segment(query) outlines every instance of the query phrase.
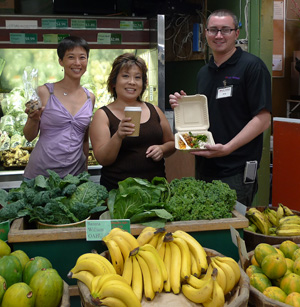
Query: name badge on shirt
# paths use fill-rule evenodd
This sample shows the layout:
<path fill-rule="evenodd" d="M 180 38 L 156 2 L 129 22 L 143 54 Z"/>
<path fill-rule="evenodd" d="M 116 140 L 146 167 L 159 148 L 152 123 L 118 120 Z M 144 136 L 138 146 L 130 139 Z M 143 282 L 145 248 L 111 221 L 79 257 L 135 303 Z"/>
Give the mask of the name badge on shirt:
<path fill-rule="evenodd" d="M 223 81 L 224 87 L 221 87 L 217 88 L 217 92 L 216 99 L 226 98 L 228 97 L 232 97 L 232 93 L 233 87 L 232 85 L 228 86 L 226 86 L 226 80 Z"/>

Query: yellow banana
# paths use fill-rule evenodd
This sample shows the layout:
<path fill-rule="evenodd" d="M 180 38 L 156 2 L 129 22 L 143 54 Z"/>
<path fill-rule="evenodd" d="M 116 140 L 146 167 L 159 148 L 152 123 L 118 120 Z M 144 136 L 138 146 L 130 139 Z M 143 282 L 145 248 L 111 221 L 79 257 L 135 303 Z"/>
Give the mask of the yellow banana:
<path fill-rule="evenodd" d="M 76 273 L 72 273 L 71 277 L 70 278 L 79 280 L 85 284 L 91 292 L 91 287 L 92 281 L 94 277 L 94 276 L 91 272 L 87 271 L 80 271 Z"/>
<path fill-rule="evenodd" d="M 181 256 L 181 278 L 184 279 L 188 279 L 191 274 L 191 256 L 190 251 L 188 245 L 185 240 L 179 237 L 173 239 L 173 242 L 180 248 Z"/>
<path fill-rule="evenodd" d="M 233 270 L 230 265 L 229 265 L 225 262 L 221 262 L 214 258 L 213 261 L 215 261 L 224 272 L 226 276 L 226 289 L 224 292 L 225 295 L 231 291 L 234 288 L 235 284 L 235 274 Z"/>
<path fill-rule="evenodd" d="M 133 256 L 130 256 L 126 258 L 124 262 L 122 277 L 125 279 L 129 286 L 132 282 L 132 271 L 133 267 L 132 264 Z"/>
<path fill-rule="evenodd" d="M 132 234 L 120 228 L 116 227 L 111 230 L 108 236 L 112 236 L 111 237 L 113 240 L 115 236 L 120 236 L 125 240 L 127 241 L 130 246 L 130 250 L 132 250 L 138 247 L 139 245 L 138 241 L 137 240 Z"/>
<path fill-rule="evenodd" d="M 280 225 L 277 229 L 278 231 L 278 229 L 282 230 L 285 229 L 289 229 L 300 230 L 300 224 L 294 224 L 284 223 Z"/>
<path fill-rule="evenodd" d="M 141 268 L 139 264 L 137 258 L 136 260 L 136 255 L 134 256 L 132 256 L 132 282 L 131 286 L 133 290 L 133 291 L 139 300 L 141 301 L 143 296 L 143 278 Z"/>
<path fill-rule="evenodd" d="M 111 259 L 112 264 L 117 274 L 122 275 L 124 263 L 124 261 L 121 250 L 117 243 L 112 239 L 108 240 L 105 243 L 108 249 Z"/>
<path fill-rule="evenodd" d="M 156 247 L 157 250 L 159 251 L 164 244 L 164 240 L 166 232 L 161 232 L 159 235 Z"/>
<path fill-rule="evenodd" d="M 156 248 L 157 246 L 158 241 L 161 235 L 161 233 L 155 233 L 155 234 L 148 243 L 149 244 Z"/>
<path fill-rule="evenodd" d="M 149 243 L 153 236 L 154 236 L 157 229 L 149 226 L 144 228 L 137 238 L 137 240 L 139 244 L 139 246 L 141 246 L 147 243 Z"/>
<path fill-rule="evenodd" d="M 203 280 L 203 285 L 199 288 L 195 288 L 190 285 L 191 284 L 186 284 L 182 285 L 182 291 L 185 296 L 190 300 L 195 303 L 203 303 L 210 299 L 210 296 L 211 298 L 213 292 L 214 282 L 214 281 L 212 277 L 208 279 L 204 281 Z"/>
<path fill-rule="evenodd" d="M 294 216 L 288 216 L 282 217 L 279 221 L 279 226 L 281 226 L 283 224 L 300 224 L 300 216 L 296 215 L 292 215 Z"/>
<path fill-rule="evenodd" d="M 144 294 L 146 299 L 146 300 L 151 301 L 154 299 L 155 295 L 155 293 L 153 289 L 152 283 L 150 270 L 147 264 L 143 258 L 138 254 L 136 254 L 136 258 L 141 268 L 143 279 Z"/>
<path fill-rule="evenodd" d="M 239 281 L 241 276 L 241 269 L 239 265 L 233 258 L 224 256 L 225 257 L 216 256 L 215 258 L 221 262 L 225 262 L 229 265 L 230 265 L 233 270 L 235 274 L 235 283 L 236 285 Z"/>
<path fill-rule="evenodd" d="M 216 278 L 218 283 L 221 287 L 224 293 L 227 288 L 227 279 L 225 273 L 214 260 L 213 262 L 212 260 L 211 264 L 213 268 L 217 270 Z"/>
<path fill-rule="evenodd" d="M 99 290 L 97 287 L 100 279 L 101 279 L 103 275 L 96 275 L 98 276 L 94 276 L 93 280 L 92 278 L 90 293 L 91 292 L 92 297 L 96 298 L 97 296 L 97 294 Z"/>
<path fill-rule="evenodd" d="M 118 298 L 114 297 L 107 297 L 102 299 L 101 298 L 101 302 L 99 299 L 99 305 L 101 305 L 111 307 L 128 307 L 123 301 Z"/>
<path fill-rule="evenodd" d="M 206 271 L 208 267 L 207 258 L 206 260 L 207 255 L 204 249 L 198 241 L 193 237 L 189 234 L 185 232 L 180 230 L 176 230 L 172 235 L 174 236 L 172 237 L 180 237 L 184 239 L 187 243 L 191 252 L 194 256 L 200 271 L 202 270 Z"/>
<path fill-rule="evenodd" d="M 284 210 L 284 214 L 285 216 L 289 216 L 294 215 L 294 213 L 291 209 L 286 206 L 282 204 L 281 204 Z"/>
<path fill-rule="evenodd" d="M 164 281 L 162 273 L 161 267 L 156 256 L 153 252 L 151 252 L 148 250 L 142 250 L 140 249 L 138 253 L 145 261 L 147 264 L 149 268 L 151 276 L 152 284 L 153 289 L 155 293 L 159 293 L 162 292 L 163 288 Z"/>
<path fill-rule="evenodd" d="M 201 271 L 200 271 L 194 256 L 191 252 L 190 257 L 191 255 L 191 274 L 196 277 L 200 277 L 201 273 Z"/>
<path fill-rule="evenodd" d="M 214 274 L 213 275 L 213 289 L 211 298 L 207 300 L 208 301 L 202 303 L 204 307 L 222 307 L 225 303 L 225 298 L 224 293 L 221 287 L 218 283 L 216 278 Z"/>
<path fill-rule="evenodd" d="M 279 236 L 299 236 L 300 234 L 300 230 L 296 229 L 297 230 L 293 229 L 279 229 L 276 231 L 276 235 Z"/>
<path fill-rule="evenodd" d="M 129 256 L 131 251 L 131 247 L 129 243 L 122 237 L 118 235 L 114 235 L 112 239 L 117 243 L 120 249 L 124 260 Z"/>
<path fill-rule="evenodd" d="M 162 258 L 159 255 L 158 251 L 150 244 L 146 244 L 142 246 L 141 245 L 140 250 L 146 250 L 153 253 L 156 258 L 161 270 L 164 283 L 167 280 L 168 276 L 168 274 L 164 263 Z"/>
<path fill-rule="evenodd" d="M 173 242 L 169 242 L 169 243 L 171 250 L 171 261 L 170 276 L 170 280 L 171 288 L 173 293 L 176 294 L 180 293 L 181 287 L 181 272 L 180 274 L 181 268 L 181 260 L 182 262 L 180 248 Z"/>
<path fill-rule="evenodd" d="M 101 300 L 107 297 L 115 297 L 119 299 L 128 306 L 135 307 L 141 307 L 141 303 L 137 297 L 136 296 L 132 289 L 125 281 L 113 280 L 109 280 L 104 283 L 98 293 L 98 298 Z"/>
<path fill-rule="evenodd" d="M 161 259 L 164 259 L 164 256 L 166 247 L 166 243 L 164 242 L 161 243 L 163 244 L 159 244 L 161 245 L 157 247 L 158 252 Z"/>
<path fill-rule="evenodd" d="M 93 258 L 89 258 L 91 259 L 84 259 L 79 262 L 72 268 L 70 272 L 74 273 L 78 273 L 80 271 L 88 271 L 94 275 L 103 275 L 109 273 L 110 273 L 105 264 L 97 259 Z"/>
<path fill-rule="evenodd" d="M 164 262 L 167 272 L 168 277 L 164 284 L 164 291 L 168 293 L 169 292 L 171 292 L 170 279 L 171 261 L 171 248 L 169 244 L 170 243 L 165 243 L 165 249 L 164 258 Z"/>
<path fill-rule="evenodd" d="M 100 276 L 102 277 L 97 278 L 95 278 L 99 276 L 96 276 L 92 282 L 92 292 L 91 293 L 93 297 L 98 297 L 98 294 L 103 285 L 107 282 L 111 281 L 116 282 L 114 281 L 119 281 L 125 283 L 127 283 L 124 278 L 120 275 L 116 274 L 113 274 L 109 273 L 111 274 L 107 274 Z"/>
<path fill-rule="evenodd" d="M 204 282 L 212 277 L 213 268 L 211 264 L 209 264 L 208 268 L 203 278 L 198 278 L 193 275 L 189 275 L 191 276 L 187 279 L 187 283 L 191 285 L 192 287 L 196 288 L 200 288 L 202 287 Z"/>
<path fill-rule="evenodd" d="M 246 215 L 249 220 L 254 224 L 255 224 L 261 233 L 265 235 L 269 235 L 269 223 L 268 223 L 266 218 L 260 211 L 255 208 L 251 208 L 247 211 Z"/>
<path fill-rule="evenodd" d="M 87 259 L 91 259 L 93 258 L 99 260 L 99 261 L 104 263 L 104 264 L 110 272 L 111 273 L 115 273 L 115 270 L 112 264 L 108 259 L 101 255 L 97 253 L 85 253 L 78 257 L 76 264 L 83 260 Z"/>
<path fill-rule="evenodd" d="M 272 225 L 277 227 L 279 222 L 279 221 L 276 216 L 272 214 L 270 208 L 266 207 L 263 212 Z"/>
<path fill-rule="evenodd" d="M 284 210 L 281 204 L 279 204 L 276 213 L 277 211 L 277 218 L 278 222 L 283 216 L 284 218 Z"/>

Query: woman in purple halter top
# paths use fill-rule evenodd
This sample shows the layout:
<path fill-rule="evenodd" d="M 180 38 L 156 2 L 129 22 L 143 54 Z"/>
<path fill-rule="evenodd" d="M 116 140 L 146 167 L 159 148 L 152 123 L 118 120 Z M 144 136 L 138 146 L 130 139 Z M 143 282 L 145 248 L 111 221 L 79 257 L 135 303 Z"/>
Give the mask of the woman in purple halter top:
<path fill-rule="evenodd" d="M 82 38 L 74 36 L 69 36 L 62 40 L 58 46 L 57 51 L 59 59 L 59 64 L 63 67 L 64 73 L 64 78 L 56 83 L 48 83 L 38 87 L 37 91 L 43 107 L 30 113 L 27 107 L 25 111 L 28 115 L 27 121 L 24 127 L 24 134 L 27 140 L 31 141 L 39 135 L 39 139 L 30 156 L 30 158 L 24 172 L 24 178 L 32 179 L 39 175 L 49 176 L 47 169 L 55 171 L 62 178 L 68 174 L 77 175 L 87 169 L 87 164 L 89 149 L 89 127 L 93 111 L 95 100 L 95 96 L 79 84 L 82 76 L 86 71 L 88 62 L 89 50 L 88 43 Z"/>

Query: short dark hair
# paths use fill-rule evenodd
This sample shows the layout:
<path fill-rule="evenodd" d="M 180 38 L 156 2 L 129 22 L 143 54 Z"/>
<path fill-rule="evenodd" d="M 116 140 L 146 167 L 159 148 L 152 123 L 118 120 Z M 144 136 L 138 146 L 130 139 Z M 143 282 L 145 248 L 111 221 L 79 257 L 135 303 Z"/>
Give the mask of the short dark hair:
<path fill-rule="evenodd" d="M 239 28 L 239 24 L 237 16 L 231 11 L 227 9 L 219 9 L 217 10 L 212 12 L 207 19 L 206 24 L 207 26 L 209 22 L 209 21 L 212 16 L 216 16 L 220 17 L 227 16 L 231 16 L 233 20 L 235 29 L 237 29 Z"/>
<path fill-rule="evenodd" d="M 117 94 L 115 90 L 115 88 L 117 77 L 119 73 L 122 68 L 126 68 L 128 69 L 134 65 L 136 65 L 141 69 L 143 85 L 141 93 L 137 100 L 141 102 L 141 97 L 142 97 L 147 85 L 147 73 L 148 69 L 146 64 L 144 60 L 142 58 L 131 53 L 124 53 L 116 58 L 113 63 L 111 71 L 107 81 L 107 87 L 108 91 L 114 98 L 115 99 L 117 98 Z"/>
<path fill-rule="evenodd" d="M 87 57 L 89 57 L 89 54 L 90 48 L 86 40 L 80 37 L 76 36 L 67 36 L 69 37 L 65 37 L 59 44 L 57 48 L 57 53 L 60 60 L 63 60 L 63 58 L 67 50 L 72 50 L 76 47 L 80 47 L 84 48 L 87 54 Z"/>

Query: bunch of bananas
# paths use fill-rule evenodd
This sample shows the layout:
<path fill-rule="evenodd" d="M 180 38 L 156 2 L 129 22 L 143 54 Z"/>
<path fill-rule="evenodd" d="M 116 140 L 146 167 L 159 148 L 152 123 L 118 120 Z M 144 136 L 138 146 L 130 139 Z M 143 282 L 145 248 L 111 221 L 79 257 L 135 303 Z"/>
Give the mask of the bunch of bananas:
<path fill-rule="evenodd" d="M 231 291 L 239 281 L 241 276 L 240 267 L 234 259 L 230 257 L 225 257 L 215 256 L 213 257 L 209 257 L 209 264 L 205 274 L 199 278 L 192 275 L 186 280 L 186 284 L 182 284 L 182 292 L 187 298 L 195 303 L 202 303 L 204 307 L 214 307 L 223 306 L 225 302 L 225 295 Z"/>
<path fill-rule="evenodd" d="M 108 273 L 110 274 L 100 275 L 95 277 L 92 282 L 91 287 L 91 292 L 92 302 L 97 306 L 101 305 L 108 306 L 117 306 L 124 307 L 129 306 L 136 307 L 140 307 L 141 303 L 135 294 L 132 288 L 126 281 L 123 277 L 115 273 Z"/>
<path fill-rule="evenodd" d="M 290 216 L 286 216 L 282 217 L 279 221 L 279 224 L 276 230 L 276 235 L 279 236 L 300 236 L 300 216 L 296 215 L 292 215 Z"/>
<path fill-rule="evenodd" d="M 147 243 L 131 252 L 129 257 L 126 260 L 124 266 L 123 277 L 126 281 L 132 287 L 133 291 L 141 302 L 143 294 L 148 301 L 152 301 L 154 298 L 156 293 L 161 293 L 164 288 L 164 284 L 168 278 L 168 274 L 165 265 L 163 261 L 159 255 L 157 249 L 152 245 Z"/>
<path fill-rule="evenodd" d="M 83 282 L 89 289 L 91 291 L 92 287 L 91 287 L 93 279 L 98 276 L 102 276 L 108 274 L 117 274 L 113 266 L 109 260 L 103 256 L 99 254 L 95 253 L 85 253 L 78 258 L 74 267 L 70 271 L 67 276 L 70 278 L 74 278 Z"/>
<path fill-rule="evenodd" d="M 122 275 L 124 267 L 124 263 L 129 256 L 131 251 L 139 247 L 139 244 L 136 238 L 128 232 L 120 228 L 113 228 L 108 235 L 102 238 L 108 249 L 112 264 L 117 274 Z"/>
<path fill-rule="evenodd" d="M 204 249 L 198 241 L 186 232 L 177 229 L 174 233 L 166 233 L 164 237 L 163 242 L 158 248 L 158 252 L 164 262 L 168 272 L 168 278 L 164 286 L 165 292 L 172 292 L 177 295 L 181 290 L 181 284 L 187 280 L 192 275 L 200 277 L 201 273 L 206 271 L 208 267 L 207 259 L 207 255 Z"/>
<path fill-rule="evenodd" d="M 300 231 L 297 232 L 297 227 L 293 228 L 289 228 L 293 231 L 286 232 L 282 227 L 282 223 L 283 225 L 286 217 L 292 217 L 296 220 L 300 217 L 295 215 L 288 207 L 283 205 L 284 204 L 279 204 L 277 210 L 272 209 L 268 207 L 264 208 L 264 210 L 260 211 L 256 208 L 252 207 L 246 212 L 246 216 L 249 220 L 249 226 L 245 229 L 254 232 L 261 233 L 265 235 L 283 236 L 300 235 Z"/>

